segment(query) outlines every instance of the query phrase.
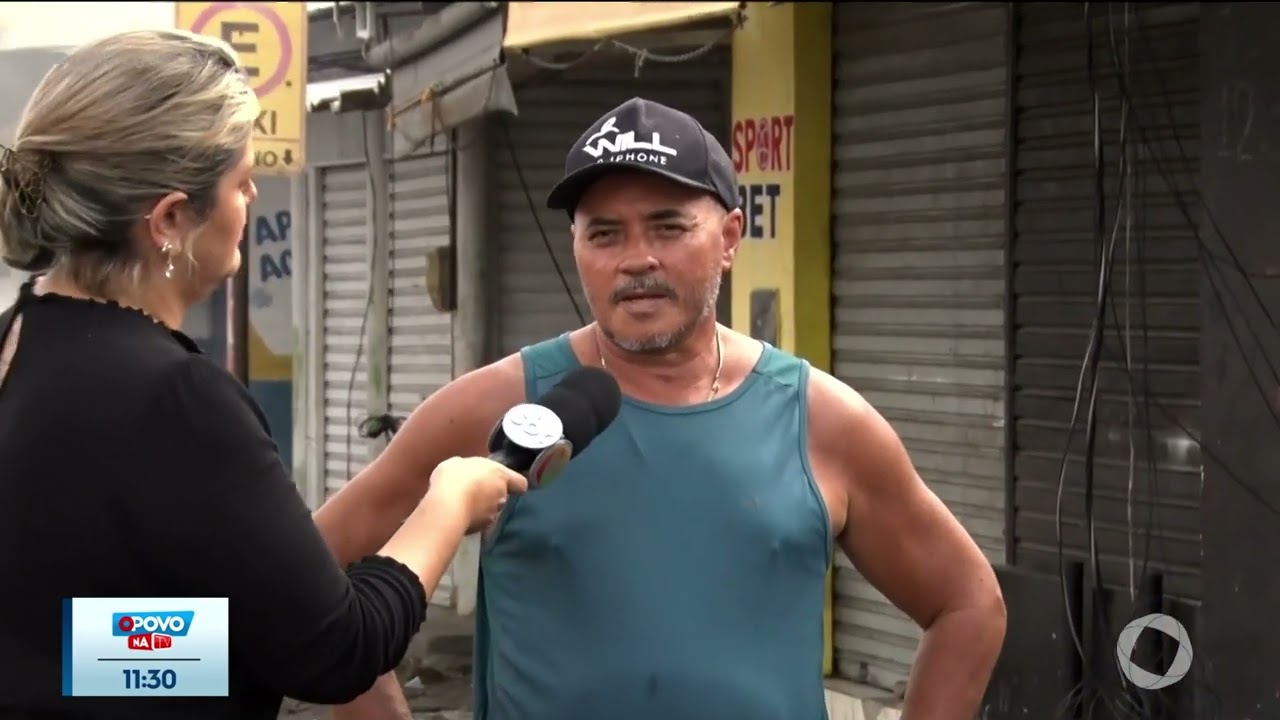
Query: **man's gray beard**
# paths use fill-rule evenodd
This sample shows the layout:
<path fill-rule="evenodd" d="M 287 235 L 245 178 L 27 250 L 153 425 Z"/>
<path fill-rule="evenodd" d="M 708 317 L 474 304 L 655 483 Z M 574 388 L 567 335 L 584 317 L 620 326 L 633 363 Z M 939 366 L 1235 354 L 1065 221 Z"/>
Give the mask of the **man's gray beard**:
<path fill-rule="evenodd" d="M 716 309 L 723 276 L 717 272 L 713 280 L 706 288 L 701 312 L 689 322 L 673 331 L 639 338 L 619 338 L 602 325 L 601 329 L 607 339 L 616 346 L 625 351 L 640 354 L 658 354 L 679 346 L 691 335 L 698 325 L 709 317 L 715 318 Z"/>

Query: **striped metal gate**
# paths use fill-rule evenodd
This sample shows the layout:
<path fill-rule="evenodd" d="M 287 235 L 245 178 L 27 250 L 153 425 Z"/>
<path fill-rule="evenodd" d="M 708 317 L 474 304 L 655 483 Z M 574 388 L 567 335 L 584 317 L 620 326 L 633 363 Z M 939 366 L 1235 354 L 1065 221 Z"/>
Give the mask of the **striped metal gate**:
<path fill-rule="evenodd" d="M 367 412 L 367 357 L 363 345 L 369 302 L 370 231 L 368 226 L 369 188 L 368 174 L 364 163 L 326 166 L 317 169 L 317 174 L 322 258 L 320 263 L 322 290 L 321 322 L 323 331 L 322 378 L 323 439 L 321 445 L 325 498 L 340 488 L 368 461 L 367 442 L 358 436 L 356 425 Z"/>
<path fill-rule="evenodd" d="M 423 157 L 410 157 L 390 163 L 390 221 L 389 344 L 389 410 L 392 415 L 405 418 L 427 397 L 452 379 L 452 314 L 435 309 L 428 294 L 428 278 L 432 251 L 450 245 L 450 191 L 446 155 L 442 152 Z M 441 580 L 432 599 L 434 604 L 452 605 L 453 588 L 452 572 L 447 572 Z"/>
<path fill-rule="evenodd" d="M 867 397 L 900 434 L 919 472 L 996 564 L 1004 562 L 1004 248 L 1006 239 L 1007 9 L 1002 3 L 852 3 L 837 5 L 833 104 L 833 360 L 834 374 Z M 920 637 L 918 627 L 864 580 L 843 555 L 837 555 L 834 641 L 837 676 L 901 692 Z"/>
<path fill-rule="evenodd" d="M 425 157 L 413 157 L 395 161 L 391 168 L 391 274 L 389 312 L 390 413 L 403 417 L 409 415 L 420 402 L 452 379 L 452 315 L 435 308 L 428 294 L 428 278 L 432 251 L 450 246 L 450 209 L 446 155 L 437 154 Z"/>

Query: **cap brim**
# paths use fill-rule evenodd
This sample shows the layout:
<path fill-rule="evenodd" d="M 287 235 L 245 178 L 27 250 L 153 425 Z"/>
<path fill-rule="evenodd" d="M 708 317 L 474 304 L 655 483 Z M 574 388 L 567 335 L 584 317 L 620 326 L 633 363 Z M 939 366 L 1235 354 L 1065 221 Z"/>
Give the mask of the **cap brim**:
<path fill-rule="evenodd" d="M 622 171 L 632 171 L 641 172 L 663 178 L 682 186 L 703 191 L 715 195 L 715 190 L 707 185 L 690 180 L 672 172 L 643 163 L 620 161 L 588 165 L 566 176 L 551 189 L 546 201 L 546 206 L 550 209 L 572 212 L 590 186 L 605 175 Z"/>

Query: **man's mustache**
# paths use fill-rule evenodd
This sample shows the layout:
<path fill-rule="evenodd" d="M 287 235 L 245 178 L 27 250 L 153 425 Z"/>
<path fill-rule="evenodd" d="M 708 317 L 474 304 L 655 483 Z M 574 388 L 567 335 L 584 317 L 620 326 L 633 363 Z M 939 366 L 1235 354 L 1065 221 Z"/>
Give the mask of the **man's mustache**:
<path fill-rule="evenodd" d="M 610 299 L 613 304 L 617 304 L 629 297 L 639 294 L 661 296 L 669 298 L 676 298 L 676 291 L 664 281 L 655 276 L 647 276 L 628 281 L 614 290 L 611 294 Z"/>

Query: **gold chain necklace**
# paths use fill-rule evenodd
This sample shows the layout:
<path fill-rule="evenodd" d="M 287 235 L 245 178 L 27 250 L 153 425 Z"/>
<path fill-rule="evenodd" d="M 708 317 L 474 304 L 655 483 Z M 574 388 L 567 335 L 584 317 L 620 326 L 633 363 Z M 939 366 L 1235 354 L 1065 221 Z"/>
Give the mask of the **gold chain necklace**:
<path fill-rule="evenodd" d="M 721 336 L 717 327 L 715 335 L 715 343 L 717 358 L 717 366 L 713 376 L 710 391 L 706 401 L 708 402 L 715 398 L 718 393 L 720 388 L 719 383 L 723 367 L 723 349 Z M 607 366 L 600 341 L 597 336 L 597 346 L 601 368 L 607 370 Z"/>

